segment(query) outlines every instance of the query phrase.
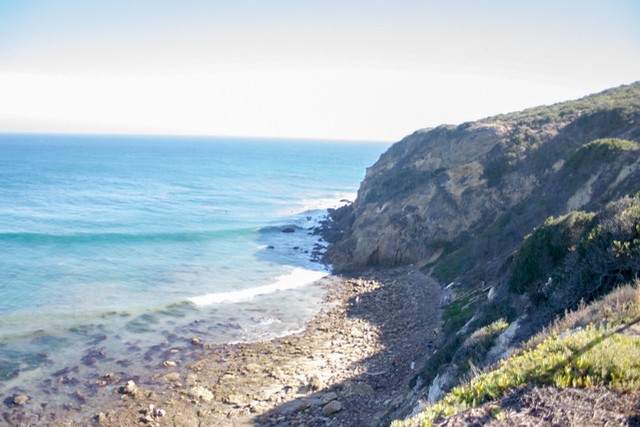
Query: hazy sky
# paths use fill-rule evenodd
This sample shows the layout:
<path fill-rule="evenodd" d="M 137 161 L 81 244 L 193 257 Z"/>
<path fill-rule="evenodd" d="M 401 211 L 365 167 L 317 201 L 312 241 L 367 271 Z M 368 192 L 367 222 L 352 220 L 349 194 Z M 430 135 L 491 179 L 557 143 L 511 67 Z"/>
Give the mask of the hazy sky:
<path fill-rule="evenodd" d="M 434 1 L 286 0 L 172 1 L 0 0 L 0 131 L 90 132 L 95 133 L 153 133 L 354 139 L 395 141 L 419 128 L 478 119 L 491 115 L 578 97 L 640 79 L 640 0 Z"/>

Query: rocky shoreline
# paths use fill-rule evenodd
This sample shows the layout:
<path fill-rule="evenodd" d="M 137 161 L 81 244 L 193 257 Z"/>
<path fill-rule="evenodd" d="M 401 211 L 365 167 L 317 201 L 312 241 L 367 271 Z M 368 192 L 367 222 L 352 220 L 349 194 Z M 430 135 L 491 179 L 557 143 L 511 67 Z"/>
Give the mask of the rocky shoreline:
<path fill-rule="evenodd" d="M 363 426 L 386 425 L 394 418 L 406 416 L 421 397 L 417 391 L 417 367 L 421 366 L 438 345 L 440 285 L 412 267 L 381 271 L 373 271 L 354 277 L 332 277 L 321 282 L 326 288 L 325 306 L 301 333 L 261 342 L 220 345 L 210 345 L 198 337 L 191 337 L 191 348 L 169 349 L 164 363 L 147 378 L 129 378 L 125 375 L 105 373 L 98 382 L 100 387 L 111 388 L 112 394 L 99 411 L 65 419 L 65 414 L 58 414 L 54 423 L 39 424 L 27 402 L 8 402 L 11 411 L 3 413 L 4 421 L 11 425 L 46 425 L 65 426 L 88 425 L 121 426 L 143 425 L 164 426 L 235 426 L 252 425 L 267 426 L 290 425 Z"/>

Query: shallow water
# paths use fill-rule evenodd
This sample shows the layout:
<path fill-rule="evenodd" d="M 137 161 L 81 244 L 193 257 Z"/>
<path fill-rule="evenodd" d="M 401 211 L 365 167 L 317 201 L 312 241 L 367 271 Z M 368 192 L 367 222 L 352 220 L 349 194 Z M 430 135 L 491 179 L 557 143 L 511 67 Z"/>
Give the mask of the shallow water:
<path fill-rule="evenodd" d="M 313 250 L 325 244 L 311 231 L 339 199 L 352 199 L 365 171 L 387 147 L 381 144 L 328 143 L 285 141 L 137 137 L 0 135 L 0 399 L 24 392 L 36 399 L 49 399 L 76 409 L 89 405 L 91 391 L 85 385 L 109 372 L 140 373 L 158 366 L 179 346 L 183 358 L 193 336 L 214 343 L 263 339 L 300 329 L 317 311 L 322 297 L 320 287 L 307 285 L 326 273 L 325 267 L 312 260 Z"/>

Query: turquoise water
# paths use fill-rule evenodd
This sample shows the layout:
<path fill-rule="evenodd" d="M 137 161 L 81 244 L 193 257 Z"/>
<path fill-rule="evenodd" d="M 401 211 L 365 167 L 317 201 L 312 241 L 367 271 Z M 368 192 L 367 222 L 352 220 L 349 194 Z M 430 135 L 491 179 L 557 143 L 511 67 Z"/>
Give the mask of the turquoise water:
<path fill-rule="evenodd" d="M 212 342 L 258 339 L 299 329 L 317 309 L 322 293 L 304 285 L 326 275 L 326 267 L 312 259 L 314 245 L 325 244 L 311 231 L 326 214 L 326 208 L 338 205 L 341 199 L 353 199 L 367 167 L 388 147 L 384 144 L 209 138 L 35 135 L 0 135 L 0 380 L 11 383 L 48 367 L 61 368 L 60 359 L 71 360 L 96 342 L 109 351 L 143 347 L 180 334 L 198 335 Z"/>

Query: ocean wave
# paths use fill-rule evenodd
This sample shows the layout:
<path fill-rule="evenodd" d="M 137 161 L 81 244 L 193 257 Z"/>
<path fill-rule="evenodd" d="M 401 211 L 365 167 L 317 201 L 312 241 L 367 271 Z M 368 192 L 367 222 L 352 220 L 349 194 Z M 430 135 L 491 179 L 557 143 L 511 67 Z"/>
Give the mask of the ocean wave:
<path fill-rule="evenodd" d="M 295 268 L 291 273 L 277 277 L 275 282 L 271 284 L 242 290 L 217 293 L 212 293 L 201 296 L 191 298 L 188 300 L 197 306 L 205 306 L 222 303 L 233 303 L 248 300 L 260 295 L 268 294 L 283 290 L 288 290 L 298 288 L 314 282 L 326 276 L 326 272 Z"/>
<path fill-rule="evenodd" d="M 161 232 L 135 233 L 80 233 L 58 234 L 19 232 L 0 233 L 0 242 L 5 242 L 27 244 L 86 244 L 107 243 L 112 244 L 135 243 L 156 243 L 188 242 L 207 241 L 254 234 L 257 230 L 254 228 L 242 228 L 225 230 L 205 231 Z"/>
<path fill-rule="evenodd" d="M 303 206 L 302 212 L 324 209 L 323 210 L 334 208 L 333 209 L 337 208 L 354 201 L 358 193 L 340 193 L 332 197 L 320 198 L 308 199 L 304 199 L 299 202 Z"/>
<path fill-rule="evenodd" d="M 327 209 L 333 209 L 338 208 L 354 201 L 357 195 L 355 192 L 344 192 L 340 193 L 336 193 L 329 197 L 312 197 L 301 199 L 291 203 L 294 205 L 282 210 L 278 213 L 282 216 L 299 215 L 303 215 L 319 211 L 326 212 Z"/>

